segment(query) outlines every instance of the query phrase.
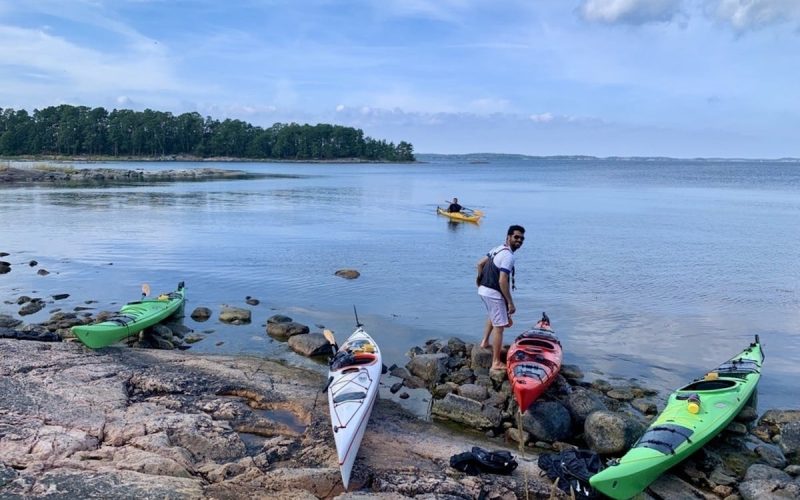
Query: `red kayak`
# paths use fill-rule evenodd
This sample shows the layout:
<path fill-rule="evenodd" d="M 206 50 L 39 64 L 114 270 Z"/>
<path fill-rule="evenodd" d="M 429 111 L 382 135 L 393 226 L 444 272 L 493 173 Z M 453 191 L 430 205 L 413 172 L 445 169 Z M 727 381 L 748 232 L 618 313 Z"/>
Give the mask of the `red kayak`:
<path fill-rule="evenodd" d="M 541 396 L 555 379 L 559 372 L 562 362 L 562 351 L 560 341 L 555 337 L 548 318 L 544 312 L 542 319 L 531 329 L 518 336 L 511 346 L 507 354 L 507 373 L 513 392 L 521 413 L 525 412 L 535 400 Z"/>

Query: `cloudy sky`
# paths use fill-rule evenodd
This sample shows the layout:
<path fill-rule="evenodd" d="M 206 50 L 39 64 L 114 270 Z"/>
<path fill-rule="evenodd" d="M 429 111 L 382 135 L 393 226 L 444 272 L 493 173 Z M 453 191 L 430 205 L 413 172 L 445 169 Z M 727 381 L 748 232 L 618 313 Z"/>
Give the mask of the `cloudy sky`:
<path fill-rule="evenodd" d="M 800 0 L 24 0 L 0 0 L 0 108 L 33 109 L 62 104 L 199 113 L 219 119 L 236 118 L 266 127 L 276 122 L 333 123 L 358 127 L 374 138 L 411 142 L 418 153 L 494 152 L 539 155 L 563 154 L 773 158 L 800 155 Z"/>

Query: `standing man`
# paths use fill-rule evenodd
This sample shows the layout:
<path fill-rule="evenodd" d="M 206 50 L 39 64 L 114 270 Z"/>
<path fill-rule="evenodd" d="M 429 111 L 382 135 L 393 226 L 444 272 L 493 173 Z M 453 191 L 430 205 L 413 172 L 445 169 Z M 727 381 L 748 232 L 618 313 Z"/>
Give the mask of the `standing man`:
<path fill-rule="evenodd" d="M 504 329 L 512 325 L 511 317 L 516 311 L 511 292 L 514 287 L 514 252 L 520 248 L 524 241 L 525 229 L 519 225 L 513 225 L 508 228 L 506 240 L 504 244 L 494 248 L 477 263 L 477 278 L 478 292 L 486 307 L 488 315 L 483 337 L 480 347 L 489 347 L 490 336 L 493 353 L 492 370 L 506 369 L 501 356 Z"/>

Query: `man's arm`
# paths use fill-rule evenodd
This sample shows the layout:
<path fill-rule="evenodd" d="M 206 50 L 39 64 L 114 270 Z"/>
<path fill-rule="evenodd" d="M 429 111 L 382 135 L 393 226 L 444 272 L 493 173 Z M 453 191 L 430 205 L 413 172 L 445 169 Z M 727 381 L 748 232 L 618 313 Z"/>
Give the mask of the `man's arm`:
<path fill-rule="evenodd" d="M 512 299 L 510 288 L 509 277 L 509 273 L 504 270 L 501 270 L 499 278 L 499 285 L 502 294 L 505 299 L 507 306 L 509 316 L 510 315 L 515 313 L 515 306 Z"/>

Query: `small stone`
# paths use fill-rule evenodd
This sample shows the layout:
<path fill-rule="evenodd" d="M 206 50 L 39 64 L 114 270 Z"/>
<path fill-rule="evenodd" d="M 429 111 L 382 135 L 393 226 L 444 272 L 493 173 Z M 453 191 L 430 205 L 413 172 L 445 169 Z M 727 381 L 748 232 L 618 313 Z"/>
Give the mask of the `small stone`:
<path fill-rule="evenodd" d="M 349 269 L 340 269 L 335 272 L 335 275 L 350 280 L 358 278 L 360 274 L 357 270 Z"/>
<path fill-rule="evenodd" d="M 39 264 L 38 263 L 36 260 L 32 260 L 29 262 L 29 266 L 32 267 L 34 267 Z"/>
<path fill-rule="evenodd" d="M 68 298 L 70 295 L 66 293 L 62 293 L 60 294 L 56 294 L 51 297 L 55 300 L 62 300 Z"/>
<path fill-rule="evenodd" d="M 45 269 L 39 269 L 37 272 L 37 274 L 41 276 L 45 276 L 51 274 Z"/>
<path fill-rule="evenodd" d="M 260 302 L 258 299 L 248 296 L 247 296 L 245 300 L 248 305 L 255 306 L 260 304 Z"/>
<path fill-rule="evenodd" d="M 401 388 L 402 388 L 403 384 L 402 382 L 397 382 L 390 387 L 390 392 L 393 394 L 397 393 Z"/>
<path fill-rule="evenodd" d="M 399 395 L 400 400 L 401 399 L 407 399 L 411 396 L 406 392 L 404 392 Z"/>

